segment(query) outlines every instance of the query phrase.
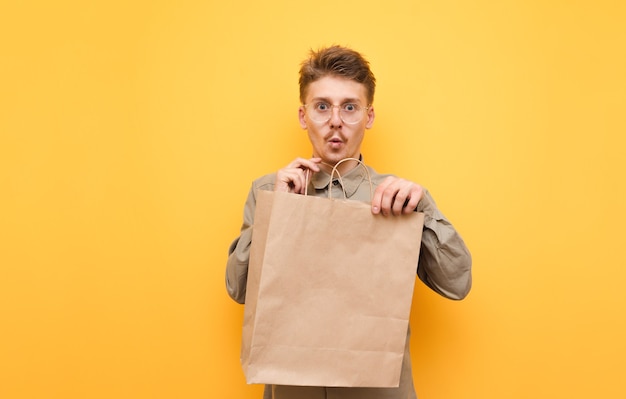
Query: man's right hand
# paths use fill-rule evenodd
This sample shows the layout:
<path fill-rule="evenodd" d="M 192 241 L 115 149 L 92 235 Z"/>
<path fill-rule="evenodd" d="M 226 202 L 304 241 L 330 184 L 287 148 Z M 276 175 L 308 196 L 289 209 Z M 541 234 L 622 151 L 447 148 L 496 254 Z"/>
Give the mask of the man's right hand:
<path fill-rule="evenodd" d="M 310 158 L 312 159 L 297 158 L 284 168 L 280 169 L 276 174 L 274 191 L 290 192 L 291 193 L 304 194 L 305 192 L 307 181 L 307 171 L 309 181 L 313 174 L 320 171 L 321 158 Z"/>

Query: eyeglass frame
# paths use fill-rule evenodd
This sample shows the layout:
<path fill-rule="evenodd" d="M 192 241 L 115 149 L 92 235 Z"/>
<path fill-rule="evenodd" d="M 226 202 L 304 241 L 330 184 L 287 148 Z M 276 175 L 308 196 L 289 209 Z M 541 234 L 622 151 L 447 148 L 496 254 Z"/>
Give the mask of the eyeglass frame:
<path fill-rule="evenodd" d="M 320 103 L 326 103 L 330 108 L 329 117 L 324 121 L 318 121 L 311 118 L 313 122 L 321 124 L 327 123 L 332 117 L 333 111 L 336 106 L 339 110 L 338 114 L 342 122 L 349 125 L 354 125 L 360 123 L 363 119 L 363 115 L 371 108 L 371 104 L 365 107 L 362 107 L 358 104 L 351 102 L 347 102 L 339 105 L 331 104 L 324 101 L 320 101 L 316 103 L 302 104 L 302 107 L 305 111 L 305 115 L 309 111 L 308 107 L 312 105 L 316 105 Z M 347 122 L 343 119 L 341 111 L 343 106 L 347 105 L 351 104 L 360 108 L 357 112 L 362 111 L 361 117 L 362 118 L 355 122 Z"/>

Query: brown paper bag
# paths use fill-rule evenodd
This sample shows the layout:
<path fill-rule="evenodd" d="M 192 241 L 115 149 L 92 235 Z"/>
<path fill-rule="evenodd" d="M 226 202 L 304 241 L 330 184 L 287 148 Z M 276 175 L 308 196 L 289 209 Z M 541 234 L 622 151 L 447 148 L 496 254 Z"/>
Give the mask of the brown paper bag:
<path fill-rule="evenodd" d="M 247 382 L 284 385 L 343 387 L 398 387 L 403 358 L 423 225 L 423 214 L 419 213 L 397 217 L 387 217 L 372 214 L 370 205 L 364 202 L 334 199 L 259 190 L 257 194 L 254 228 L 250 258 L 242 340 L 241 360 Z"/>

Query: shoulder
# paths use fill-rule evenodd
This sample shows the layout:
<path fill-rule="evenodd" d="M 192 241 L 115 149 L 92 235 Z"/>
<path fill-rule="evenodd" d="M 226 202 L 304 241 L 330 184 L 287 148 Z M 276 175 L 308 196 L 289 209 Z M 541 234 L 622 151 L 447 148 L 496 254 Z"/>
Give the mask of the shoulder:
<path fill-rule="evenodd" d="M 376 170 L 369 166 L 366 166 L 367 169 L 373 185 L 376 187 L 377 186 L 384 181 L 387 177 L 392 176 L 396 177 L 394 176 L 396 175 L 390 174 L 381 174 L 377 172 L 376 171 Z"/>
<path fill-rule="evenodd" d="M 272 191 L 274 188 L 275 182 L 275 178 L 276 174 L 274 173 L 270 173 L 272 174 L 267 174 L 260 177 L 254 180 L 252 184 L 252 189 L 255 190 L 260 190 L 258 189 Z"/>
<path fill-rule="evenodd" d="M 254 214 L 254 210 L 256 206 L 257 196 L 258 189 L 259 190 L 273 191 L 274 185 L 274 180 L 275 174 L 267 174 L 256 179 L 252 181 L 251 187 L 250 187 L 245 205 L 245 217 L 252 219 Z"/>

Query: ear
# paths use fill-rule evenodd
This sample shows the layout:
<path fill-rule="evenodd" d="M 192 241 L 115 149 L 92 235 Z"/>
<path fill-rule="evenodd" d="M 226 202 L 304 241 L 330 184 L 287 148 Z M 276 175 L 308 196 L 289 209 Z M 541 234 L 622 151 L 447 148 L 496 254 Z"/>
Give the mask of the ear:
<path fill-rule="evenodd" d="M 299 121 L 302 128 L 303 129 L 307 129 L 307 125 L 306 121 L 305 114 L 304 106 L 300 106 L 298 112 Z"/>
<path fill-rule="evenodd" d="M 370 106 L 367 111 L 367 119 L 366 126 L 365 124 L 366 129 L 370 129 L 374 123 L 375 115 L 374 107 L 372 106 Z"/>

